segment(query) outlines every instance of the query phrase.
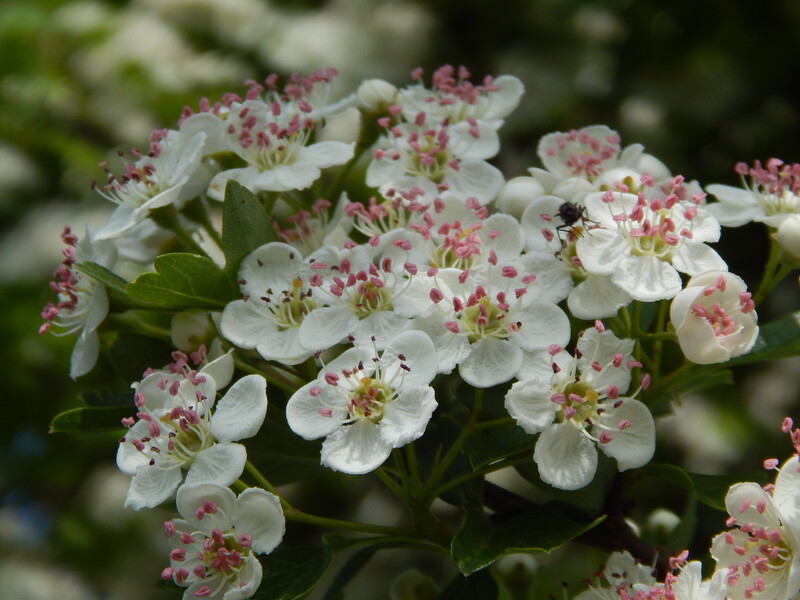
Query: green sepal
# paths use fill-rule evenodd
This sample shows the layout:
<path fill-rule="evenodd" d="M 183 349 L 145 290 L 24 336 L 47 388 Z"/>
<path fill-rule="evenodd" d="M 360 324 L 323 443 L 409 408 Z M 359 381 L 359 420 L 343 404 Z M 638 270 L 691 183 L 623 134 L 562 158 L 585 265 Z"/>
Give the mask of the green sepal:
<path fill-rule="evenodd" d="M 55 416 L 50 424 L 49 433 L 95 433 L 119 430 L 123 429 L 121 419 L 132 416 L 135 411 L 132 403 L 126 406 L 81 407 L 65 411 Z"/>

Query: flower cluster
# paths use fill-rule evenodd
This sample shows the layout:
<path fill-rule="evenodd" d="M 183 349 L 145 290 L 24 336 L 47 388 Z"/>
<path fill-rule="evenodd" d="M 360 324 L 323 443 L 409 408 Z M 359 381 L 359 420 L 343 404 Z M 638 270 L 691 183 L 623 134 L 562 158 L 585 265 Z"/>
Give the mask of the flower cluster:
<path fill-rule="evenodd" d="M 344 523 L 316 518 L 290 506 L 248 458 L 246 444 L 269 443 L 258 433 L 267 418 L 267 381 L 285 403 L 285 416 L 270 417 L 272 426 L 309 441 L 321 439 L 320 465 L 349 475 L 373 473 L 414 510 L 415 530 L 391 531 L 394 541 L 422 534 L 441 546 L 443 529 L 428 512 L 434 499 L 464 480 L 525 461 L 535 464 L 538 482 L 567 493 L 590 486 L 603 462 L 622 472 L 643 468 L 657 452 L 654 410 L 707 364 L 724 362 L 752 350 L 758 336 L 755 296 L 712 247 L 726 227 L 754 218 L 779 228 L 797 212 L 798 168 L 775 161 L 738 171 L 752 179 L 747 191 L 709 186 L 720 202 L 710 204 L 700 184 L 675 173 L 637 144 L 624 147 L 617 132 L 601 124 L 544 136 L 537 147 L 541 166 L 509 181 L 491 161 L 500 151 L 499 130 L 524 93 L 521 81 L 508 75 L 472 83 L 465 67 L 436 69 L 428 86 L 420 69 L 404 89 L 380 80 L 365 81 L 355 93 L 333 102 L 334 70 L 247 82 L 248 90 L 184 110 L 176 129 L 153 132 L 147 154 L 134 149 L 132 162 L 96 189 L 116 206 L 104 227 L 80 241 L 67 229 L 65 258 L 53 287 L 59 299 L 44 309 L 42 331 L 80 334 L 72 359 L 72 377 L 88 373 L 97 361 L 113 360 L 123 326 L 142 324 L 143 333 L 173 340 L 173 363 L 149 370 L 133 385 L 134 417 L 126 418 L 117 456 L 118 467 L 132 478 L 125 505 L 137 509 L 155 507 L 175 497 L 183 519 L 167 522 L 171 564 L 162 575 L 187 589 L 184 597 L 247 598 L 257 591 L 263 572 L 253 553 L 270 553 L 282 539 L 285 516 L 326 526 Z M 785 498 L 794 467 L 784 467 L 773 493 L 745 483 L 728 494 L 736 530 L 715 539 L 712 554 L 727 571 L 725 585 L 737 599 L 768 589 L 795 590 L 793 512 Z M 585 597 L 722 599 L 720 577 L 701 583 L 698 563 L 674 563 L 683 569 L 659 583 L 627 555 L 610 559 L 609 587 L 595 587 Z M 483 451 L 490 459 L 446 482 L 456 458 L 486 441 L 478 433 L 494 428 L 511 441 Z M 425 439 L 432 463 L 420 468 L 413 446 L 430 428 L 462 418 L 452 443 Z M 330 125 L 344 111 L 357 116 L 350 132 Z M 790 248 L 791 229 L 783 230 L 782 245 Z M 171 331 L 166 336 L 164 314 L 172 314 Z M 363 530 L 390 535 L 377 525 Z M 104 321 L 108 312 L 125 318 Z"/>

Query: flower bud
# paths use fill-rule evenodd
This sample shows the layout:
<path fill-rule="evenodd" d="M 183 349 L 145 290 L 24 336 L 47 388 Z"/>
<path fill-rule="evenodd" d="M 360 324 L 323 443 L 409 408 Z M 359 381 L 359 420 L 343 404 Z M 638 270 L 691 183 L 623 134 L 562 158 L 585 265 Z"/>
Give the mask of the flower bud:
<path fill-rule="evenodd" d="M 362 108 L 371 113 L 385 113 L 388 107 L 394 103 L 397 95 L 397 88 L 393 85 L 381 79 L 370 79 L 362 82 L 357 91 L 357 98 Z"/>
<path fill-rule="evenodd" d="M 726 271 L 710 271 L 691 278 L 684 289 L 674 298 L 670 310 L 670 317 L 676 331 L 681 349 L 688 360 L 698 364 L 711 364 L 724 362 L 732 358 L 746 353 L 751 349 L 758 335 L 757 317 L 745 283 L 740 277 Z"/>
<path fill-rule="evenodd" d="M 496 202 L 498 209 L 519 219 L 522 215 L 529 204 L 538 197 L 544 195 L 544 190 L 540 182 L 533 177 L 521 176 L 512 179 L 505 183 L 498 196 Z"/>
<path fill-rule="evenodd" d="M 789 216 L 784 219 L 778 228 L 776 238 L 785 256 L 790 262 L 795 263 L 800 262 L 800 215 L 795 214 Z"/>

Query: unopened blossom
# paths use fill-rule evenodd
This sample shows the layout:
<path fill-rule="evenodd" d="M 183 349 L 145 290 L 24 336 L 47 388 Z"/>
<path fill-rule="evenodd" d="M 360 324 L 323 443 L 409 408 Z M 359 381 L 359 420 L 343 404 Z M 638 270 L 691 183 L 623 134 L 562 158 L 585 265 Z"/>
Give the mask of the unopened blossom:
<path fill-rule="evenodd" d="M 262 425 L 267 410 L 266 381 L 259 375 L 249 375 L 235 382 L 214 409 L 218 385 L 209 373 L 193 371 L 184 363 L 184 367 L 176 373 L 152 372 L 135 386 L 134 403 L 137 409 L 136 418 L 122 420 L 130 430 L 120 441 L 116 462 L 122 472 L 132 477 L 125 504 L 135 509 L 157 506 L 168 499 L 180 485 L 186 470 L 186 484 L 211 482 L 224 486 L 230 485 L 242 474 L 246 460 L 245 446 L 233 442 L 254 436 Z"/>
<path fill-rule="evenodd" d="M 423 111 L 411 122 L 391 125 L 386 117 L 379 122 L 388 128 L 387 134 L 380 139 L 366 174 L 367 186 L 378 187 L 384 196 L 388 190 L 410 190 L 415 187 L 424 192 L 419 200 L 429 205 L 442 192 L 448 190 L 464 198 L 475 197 L 482 204 L 486 204 L 496 196 L 503 184 L 503 175 L 499 170 L 485 161 L 499 152 L 499 141 L 496 131 L 487 124 L 471 119 L 450 125 L 433 123 Z"/>
<path fill-rule="evenodd" d="M 96 330 L 108 314 L 108 299 L 105 287 L 94 279 L 75 268 L 75 263 L 92 262 L 107 268 L 113 268 L 117 253 L 113 242 L 96 239 L 88 229 L 84 238 L 80 240 L 66 226 L 61 236 L 66 246 L 62 251 L 64 259 L 54 273 L 56 279 L 49 285 L 57 295 L 57 302 L 49 303 L 43 308 L 41 315 L 45 322 L 39 329 L 40 335 L 48 331 L 58 336 L 78 334 L 78 338 L 72 352 L 70 363 L 70 376 L 74 379 L 89 372 L 95 365 L 99 350 L 99 338 Z"/>
<path fill-rule="evenodd" d="M 520 219 L 528 206 L 537 198 L 546 194 L 541 183 L 536 178 L 525 176 L 520 176 L 508 180 L 501 189 L 495 201 L 495 205 L 501 212 Z"/>
<path fill-rule="evenodd" d="M 791 262 L 800 262 L 800 214 L 794 214 L 786 217 L 778 227 L 775 237 L 783 252 L 786 259 Z"/>
<path fill-rule="evenodd" d="M 113 175 L 103 163 L 108 176 L 107 183 L 96 188 L 101 195 L 117 205 L 107 224 L 97 232 L 97 239 L 109 239 L 116 238 L 129 231 L 146 218 L 151 210 L 170 205 L 178 205 L 199 195 L 207 184 L 211 174 L 207 167 L 201 162 L 203 145 L 206 137 L 205 133 L 200 132 L 192 134 L 171 130 L 157 130 L 151 134 L 149 151 L 145 154 L 133 149 L 134 163 L 126 163 L 124 173 Z"/>
<path fill-rule="evenodd" d="M 413 121 L 419 112 L 427 112 L 435 119 L 452 123 L 468 120 L 485 121 L 496 129 L 503 123 L 503 119 L 516 108 L 524 91 L 524 86 L 517 77 L 506 75 L 495 78 L 487 75 L 479 85 L 469 82 L 470 74 L 466 68 L 461 66 L 457 69 L 450 65 L 443 65 L 432 74 L 432 88 L 427 88 L 421 83 L 399 90 L 396 101 L 408 121 Z M 416 79 L 422 79 L 422 69 L 418 69 L 411 75 Z"/>
<path fill-rule="evenodd" d="M 749 482 L 735 484 L 729 489 L 725 503 L 730 516 L 727 523 L 732 529 L 715 537 L 712 541 L 711 554 L 717 563 L 716 571 L 725 573 L 728 600 L 794 600 L 800 593 L 800 512 L 797 507 L 798 490 L 800 486 L 800 462 L 796 454 L 780 467 L 774 486 L 763 488 L 759 484 Z"/>
<path fill-rule="evenodd" d="M 776 229 L 788 216 L 800 214 L 800 163 L 788 164 L 777 158 L 771 158 L 764 165 L 759 161 L 755 161 L 752 167 L 742 162 L 736 165 L 736 171 L 742 178 L 742 188 L 716 184 L 707 186 L 707 191 L 715 197 L 719 202 L 709 204 L 708 209 L 723 226 L 737 227 L 752 221 L 762 222 Z"/>
<path fill-rule="evenodd" d="M 624 589 L 635 584 L 650 586 L 656 583 L 653 568 L 642 564 L 634 559 L 628 551 L 612 552 L 606 563 L 600 571 L 596 584 L 590 584 L 588 589 L 577 595 L 573 600 L 618 600 L 619 597 L 617 591 L 620 587 Z"/>
<path fill-rule="evenodd" d="M 265 360 L 275 360 L 288 365 L 298 364 L 312 355 L 317 348 L 304 347 L 299 341 L 300 327 L 307 315 L 322 304 L 310 283 L 315 272 L 296 248 L 280 242 L 271 242 L 256 249 L 242 260 L 238 275 L 243 299 L 228 303 L 223 311 L 220 324 L 220 333 L 240 348 L 255 348 Z"/>
<path fill-rule="evenodd" d="M 718 254 L 705 243 L 718 241 L 720 233 L 719 223 L 700 205 L 704 195 L 698 194 L 687 200 L 680 200 L 677 193 L 649 199 L 643 191 L 633 194 L 625 192 L 626 186 L 620 183 L 619 190 L 590 194 L 584 200 L 588 218 L 597 224 L 576 241 L 576 251 L 583 267 L 587 272 L 598 275 L 610 275 L 612 282 L 638 301 L 652 301 L 673 298 L 682 288 L 679 272 L 695 275 L 712 270 L 726 270 L 727 266 Z M 684 179 L 677 177 L 673 185 L 679 190 Z"/>
<path fill-rule="evenodd" d="M 377 114 L 387 113 L 389 107 L 395 104 L 398 91 L 396 87 L 387 81 L 379 79 L 369 79 L 363 81 L 359 86 L 356 93 L 359 106 L 364 110 L 370 113 Z"/>
<path fill-rule="evenodd" d="M 625 396 L 631 381 L 631 369 L 641 365 L 632 359 L 633 340 L 621 340 L 599 325 L 586 331 L 579 340 L 574 357 L 557 346 L 531 357 L 522 368 L 519 382 L 515 383 L 506 395 L 505 405 L 510 414 L 527 433 L 539 435 L 533 457 L 542 480 L 556 488 L 568 490 L 580 489 L 592 481 L 597 467 L 597 447 L 616 460 L 620 471 L 643 466 L 652 458 L 655 448 L 654 421 L 648 408 L 632 396 Z"/>
<path fill-rule="evenodd" d="M 260 488 L 248 488 L 237 496 L 229 488 L 211 483 L 202 483 L 195 485 L 185 485 L 177 491 L 176 506 L 183 519 L 174 519 L 164 523 L 164 531 L 171 545 L 170 566 L 162 570 L 161 577 L 185 588 L 183 600 L 206 598 L 214 600 L 243 600 L 252 596 L 260 586 L 263 572 L 256 555 L 269 553 L 279 545 L 285 532 L 285 520 L 278 497 Z"/>
<path fill-rule="evenodd" d="M 522 264 L 517 262 L 502 264 L 489 262 L 467 270 L 449 269 L 428 271 L 437 286 L 430 292 L 430 301 L 437 307 L 429 316 L 415 320 L 414 327 L 427 332 L 433 340 L 436 347 L 439 372 L 448 373 L 457 367 L 463 380 L 476 387 L 488 387 L 508 381 L 518 375 L 526 353 L 542 350 L 553 344 L 565 344 L 569 337 L 569 322 L 565 313 L 554 303 L 544 300 L 534 291 L 536 276 L 523 271 Z"/>
<path fill-rule="evenodd" d="M 743 280 L 739 277 L 726 271 L 711 271 L 691 278 L 684 289 L 673 299 L 670 310 L 670 317 L 675 328 L 680 346 L 687 359 L 698 364 L 710 364 L 723 362 L 746 353 L 753 347 L 759 332 L 754 304 Z"/>
<path fill-rule="evenodd" d="M 322 368 L 318 378 L 297 391 L 287 403 L 287 418 L 290 428 L 305 439 L 326 438 L 322 446 L 321 463 L 334 470 L 352 474 L 371 472 L 384 462 L 392 450 L 414 441 L 422 435 L 437 405 L 434 391 L 429 385 L 436 374 L 436 354 L 432 341 L 421 331 L 408 331 L 396 335 L 380 355 L 374 348 L 358 346 L 348 350 Z"/>

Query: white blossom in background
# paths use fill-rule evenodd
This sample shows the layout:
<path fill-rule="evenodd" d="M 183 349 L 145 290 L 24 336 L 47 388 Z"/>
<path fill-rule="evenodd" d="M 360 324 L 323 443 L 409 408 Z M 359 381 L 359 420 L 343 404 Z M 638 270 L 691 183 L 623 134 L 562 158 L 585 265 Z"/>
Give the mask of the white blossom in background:
<path fill-rule="evenodd" d="M 51 288 L 57 295 L 57 303 L 49 303 L 43 308 L 41 315 L 45 322 L 39 329 L 40 335 L 48 331 L 58 336 L 78 334 L 78 338 L 72 352 L 70 363 L 70 377 L 75 379 L 89 372 L 95 365 L 99 351 L 99 340 L 97 329 L 108 313 L 108 297 L 104 286 L 91 277 L 74 268 L 75 263 L 92 262 L 109 269 L 113 267 L 117 257 L 116 247 L 109 241 L 96 239 L 88 228 L 83 239 L 79 241 L 67 226 L 62 232 L 62 239 L 67 246 L 62 250 L 65 259 L 53 274 L 58 280 L 51 282 Z"/>
<path fill-rule="evenodd" d="M 519 379 L 506 394 L 505 405 L 510 414 L 527 433 L 539 435 L 533 457 L 543 481 L 559 489 L 572 490 L 583 488 L 593 480 L 597 466 L 597 447 L 616 460 L 620 471 L 643 466 L 652 458 L 655 448 L 654 421 L 649 409 L 633 397 L 624 396 L 631 382 L 631 369 L 641 365 L 632 359 L 633 340 L 619 339 L 598 323 L 594 328 L 586 330 L 579 339 L 574 358 L 558 346 L 530 357 L 520 372 Z"/>
<path fill-rule="evenodd" d="M 758 484 L 749 482 L 735 484 L 729 490 L 724 502 L 731 518 L 726 522 L 732 529 L 715 537 L 712 541 L 711 554 L 717 564 L 716 570 L 725 574 L 728 600 L 794 600 L 800 592 L 800 507 L 798 503 L 800 484 L 800 461 L 796 455 L 784 463 L 778 471 L 774 486 L 763 488 Z"/>
<path fill-rule="evenodd" d="M 134 150 L 135 162 L 126 164 L 124 172 L 115 176 L 106 168 L 108 179 L 106 184 L 96 188 L 102 196 L 117 205 L 107 224 L 97 232 L 97 239 L 109 239 L 116 238 L 132 229 L 149 215 L 151 210 L 170 205 L 178 205 L 197 196 L 205 187 L 211 174 L 207 167 L 201 163 L 201 154 L 206 134 L 198 133 L 192 135 L 172 130 L 157 130 L 151 134 L 149 151 L 146 155 Z"/>
<path fill-rule="evenodd" d="M 576 251 L 583 267 L 588 273 L 611 276 L 611 281 L 635 299 L 648 302 L 672 298 L 680 291 L 682 284 L 679 272 L 695 275 L 712 270 L 727 270 L 727 266 L 715 250 L 705 244 L 719 240 L 720 225 L 701 205 L 703 194 L 695 195 L 689 200 L 681 200 L 676 192 L 661 198 L 648 199 L 643 192 L 635 194 L 625 192 L 627 186 L 619 184 L 619 190 L 590 194 L 584 199 L 588 217 L 598 225 L 576 241 Z M 683 179 L 678 176 L 673 183 L 679 191 Z"/>
<path fill-rule="evenodd" d="M 673 299 L 670 309 L 670 318 L 675 329 L 681 349 L 688 360 L 698 364 L 710 364 L 723 362 L 746 353 L 753 347 L 759 332 L 754 304 L 743 280 L 739 277 L 726 271 L 711 271 L 691 278 L 684 289 Z"/>
<path fill-rule="evenodd" d="M 261 488 L 249 488 L 237 496 L 228 488 L 212 483 L 182 486 L 177 493 L 176 506 L 183 519 L 174 519 L 164 523 L 164 531 L 171 545 L 170 566 L 162 571 L 161 577 L 186 588 L 182 599 L 211 598 L 215 600 L 241 600 L 251 597 L 259 587 L 263 574 L 261 565 L 255 555 L 269 553 L 279 545 L 285 532 L 285 521 L 279 498 Z"/>
<path fill-rule="evenodd" d="M 246 460 L 245 446 L 233 442 L 256 435 L 262 424 L 267 410 L 266 381 L 259 375 L 250 375 L 237 380 L 229 389 L 213 411 L 218 387 L 209 373 L 190 370 L 185 360 L 173 373 L 153 372 L 136 385 L 134 402 L 138 411 L 136 417 L 123 420 L 129 431 L 120 441 L 116 462 L 122 472 L 132 477 L 125 504 L 137 510 L 156 506 L 167 500 L 180 485 L 186 469 L 186 484 L 209 482 L 224 486 L 232 484 L 242 473 Z"/>
<path fill-rule="evenodd" d="M 308 440 L 324 437 L 320 463 L 334 470 L 352 474 L 363 474 L 374 470 L 384 462 L 393 449 L 406 445 L 422 435 L 437 405 L 434 390 L 429 385 L 436 374 L 436 353 L 432 342 L 423 332 L 407 331 L 396 336 L 379 356 L 374 348 L 359 346 L 349 349 L 323 367 L 318 378 L 298 390 L 289 400 L 286 413 L 289 426 L 295 433 Z"/>
<path fill-rule="evenodd" d="M 603 580 L 598 577 L 596 584 L 590 584 L 588 589 L 577 595 L 573 600 L 618 600 L 619 596 L 617 592 L 618 588 L 626 588 L 636 584 L 651 586 L 655 584 L 656 580 L 653 574 L 653 567 L 642 564 L 634 559 L 628 551 L 611 553 L 606 563 L 601 570 Z"/>
<path fill-rule="evenodd" d="M 517 107 L 524 91 L 524 86 L 517 77 L 506 75 L 495 78 L 486 76 L 480 86 L 469 82 L 471 75 L 463 65 L 457 69 L 450 65 L 443 65 L 432 74 L 432 89 L 426 88 L 421 81 L 423 73 L 422 69 L 415 69 L 411 76 L 420 83 L 398 90 L 396 103 L 402 107 L 404 117 L 408 121 L 413 121 L 420 112 L 426 113 L 439 122 L 445 121 L 452 124 L 467 120 L 484 121 L 497 130 L 503 123 L 503 119 Z"/>
<path fill-rule="evenodd" d="M 800 163 L 787 164 L 779 159 L 771 158 L 764 167 L 759 160 L 751 167 L 744 163 L 737 164 L 736 171 L 742 178 L 742 188 L 718 184 L 707 185 L 707 191 L 717 198 L 718 202 L 709 204 L 707 208 L 723 226 L 737 227 L 752 221 L 762 222 L 773 228 L 778 228 L 788 216 L 800 214 Z"/>

